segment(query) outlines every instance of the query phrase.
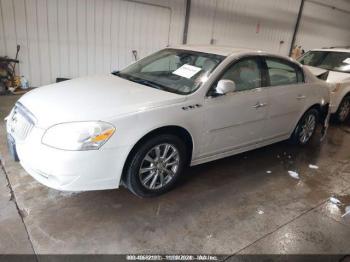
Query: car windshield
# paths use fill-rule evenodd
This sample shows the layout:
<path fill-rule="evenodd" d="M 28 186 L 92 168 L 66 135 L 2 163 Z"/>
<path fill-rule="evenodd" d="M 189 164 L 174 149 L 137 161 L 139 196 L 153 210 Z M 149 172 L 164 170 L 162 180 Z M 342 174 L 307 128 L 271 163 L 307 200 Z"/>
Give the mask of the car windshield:
<path fill-rule="evenodd" d="M 332 71 L 334 71 L 346 73 L 350 73 L 350 52 L 346 52 L 326 51 L 309 51 L 311 52 L 307 52 L 304 56 L 299 59 L 299 62 L 305 65 L 316 67 Z"/>
<path fill-rule="evenodd" d="M 125 79 L 162 90 L 183 95 L 189 94 L 195 91 L 205 82 L 216 67 L 223 61 L 225 57 L 217 55 L 197 52 L 173 49 L 165 49 L 143 59 L 114 74 Z"/>

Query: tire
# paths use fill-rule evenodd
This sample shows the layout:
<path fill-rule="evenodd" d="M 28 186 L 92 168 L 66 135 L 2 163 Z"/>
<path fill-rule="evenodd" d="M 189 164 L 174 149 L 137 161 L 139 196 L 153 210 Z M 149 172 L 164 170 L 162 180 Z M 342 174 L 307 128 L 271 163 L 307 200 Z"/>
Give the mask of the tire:
<path fill-rule="evenodd" d="M 298 123 L 292 135 L 291 140 L 294 144 L 301 145 L 307 145 L 312 139 L 315 134 L 319 120 L 319 114 L 318 110 L 314 109 L 309 109 L 303 116 Z"/>
<path fill-rule="evenodd" d="M 350 95 L 349 95 L 345 97 L 344 97 L 341 103 L 340 104 L 338 109 L 335 115 L 335 118 L 338 123 L 343 123 L 347 120 L 349 119 L 350 111 Z"/>
<path fill-rule="evenodd" d="M 157 136 L 151 138 L 140 145 L 132 156 L 127 168 L 125 181 L 128 189 L 134 194 L 142 198 L 159 196 L 171 190 L 179 180 L 187 164 L 188 154 L 185 143 L 175 135 L 165 134 Z"/>

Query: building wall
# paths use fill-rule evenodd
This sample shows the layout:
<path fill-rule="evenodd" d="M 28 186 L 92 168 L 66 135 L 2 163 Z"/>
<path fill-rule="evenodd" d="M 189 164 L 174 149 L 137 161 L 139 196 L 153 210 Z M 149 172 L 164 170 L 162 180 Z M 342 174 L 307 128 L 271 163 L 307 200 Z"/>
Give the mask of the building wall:
<path fill-rule="evenodd" d="M 124 67 L 135 60 L 132 50 L 137 50 L 137 57 L 141 57 L 160 49 L 170 44 L 176 44 L 182 41 L 185 5 L 183 0 L 153 0 L 137 1 L 115 0 L 0 0 L 0 55 L 15 56 L 17 43 L 21 45 L 20 58 L 20 74 L 28 78 L 32 86 L 39 86 L 54 82 L 57 77 L 63 77 L 72 78 L 80 76 L 110 72 Z"/>
<path fill-rule="evenodd" d="M 335 46 L 350 46 L 350 1 L 343 1 L 335 0 L 331 1 L 319 0 L 317 1 L 306 1 L 303 14 L 301 21 L 299 33 L 297 37 L 296 44 L 303 46 L 304 50 L 309 50 L 315 48 Z M 338 8 L 331 8 L 336 7 Z"/>
<path fill-rule="evenodd" d="M 264 50 L 285 55 L 289 54 L 290 48 L 300 6 L 302 0 L 266 0 L 262 1 L 252 0 L 192 0 L 193 4 L 191 11 L 191 18 L 189 28 L 189 43 L 196 44 L 208 44 L 212 43 L 220 45 L 230 45 Z M 301 45 L 306 50 L 326 46 L 350 45 L 350 1 L 344 0 L 306 0 L 298 34 L 296 44 Z"/>
<path fill-rule="evenodd" d="M 220 45 L 230 45 L 238 47 L 255 48 L 284 54 L 288 54 L 290 46 L 292 40 L 293 32 L 300 4 L 300 0 L 266 0 L 262 1 L 252 0 L 193 0 L 193 5 L 189 29 L 189 43 L 197 44 L 204 43 L 208 44 L 212 43 Z"/>
<path fill-rule="evenodd" d="M 185 18 L 186 0 L 0 0 L 0 55 L 14 57 L 17 44 L 21 44 L 19 73 L 27 78 L 32 86 L 39 86 L 54 82 L 57 77 L 72 78 L 87 75 L 105 73 L 123 68 L 135 60 L 132 51 L 136 49 L 138 58 L 165 47 L 182 43 Z M 288 55 L 301 0 L 192 0 L 188 37 L 188 44 L 204 44 L 227 45 L 260 49 Z M 339 9 L 350 11 L 350 0 L 306 0 L 304 14 L 301 20 L 300 28 L 296 43 L 306 49 L 338 45 L 350 45 L 350 14 Z M 324 5 L 336 6 L 333 9 Z"/>

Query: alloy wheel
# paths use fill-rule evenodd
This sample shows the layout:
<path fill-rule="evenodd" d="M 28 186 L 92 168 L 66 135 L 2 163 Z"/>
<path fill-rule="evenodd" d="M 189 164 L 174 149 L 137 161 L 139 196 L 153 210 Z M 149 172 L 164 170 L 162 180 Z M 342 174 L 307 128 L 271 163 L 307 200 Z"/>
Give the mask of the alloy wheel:
<path fill-rule="evenodd" d="M 342 104 L 339 110 L 339 120 L 343 122 L 344 121 L 346 120 L 349 115 L 350 111 L 350 100 L 348 99 L 346 99 Z"/>
<path fill-rule="evenodd" d="M 309 141 L 313 134 L 316 128 L 316 119 L 315 115 L 311 114 L 305 118 L 305 119 L 301 127 L 301 131 L 299 135 L 300 142 L 303 144 L 305 144 Z"/>
<path fill-rule="evenodd" d="M 162 188 L 170 182 L 174 177 L 178 170 L 180 162 L 180 156 L 178 151 L 175 146 L 167 143 L 154 146 L 151 150 L 149 150 L 142 161 L 139 171 L 139 177 L 142 184 L 145 188 L 152 190 L 157 190 Z"/>

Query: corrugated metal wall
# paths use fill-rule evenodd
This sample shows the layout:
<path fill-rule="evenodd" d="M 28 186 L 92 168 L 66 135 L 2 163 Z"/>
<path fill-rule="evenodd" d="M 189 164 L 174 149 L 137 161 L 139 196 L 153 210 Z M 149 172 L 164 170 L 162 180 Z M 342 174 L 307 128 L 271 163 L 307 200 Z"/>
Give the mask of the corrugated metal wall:
<path fill-rule="evenodd" d="M 133 61 L 132 50 L 137 50 L 139 58 L 169 44 L 178 44 L 182 42 L 185 18 L 185 0 L 0 0 L 0 55 L 14 56 L 17 42 L 22 46 L 20 54 L 20 73 L 28 78 L 31 85 L 38 86 L 54 82 L 56 77 L 76 77 L 90 74 L 103 73 L 122 68 Z M 192 0 L 188 37 L 188 44 L 211 44 L 255 48 L 288 55 L 301 0 Z M 350 14 L 324 6 L 330 4 L 340 9 L 350 10 L 350 1 L 342 0 L 306 0 L 304 13 L 296 43 L 306 49 L 324 46 L 350 44 Z M 322 5 L 312 3 L 316 1 L 322 3 Z"/>
<path fill-rule="evenodd" d="M 306 1 L 303 14 L 301 21 L 299 33 L 295 44 L 302 45 L 305 50 L 316 48 L 334 46 L 350 46 L 350 1 L 324 1 L 317 0 L 319 1 Z M 343 9 L 342 11 L 331 7 L 337 7 Z M 318 2 L 323 4 L 316 3 Z"/>
<path fill-rule="evenodd" d="M 142 57 L 156 50 L 163 48 L 169 44 L 178 43 L 182 41 L 184 9 L 184 0 L 157 0 L 140 2 L 120 0 L 0 0 L 0 55 L 14 56 L 17 43 L 21 45 L 20 58 L 20 73 L 28 78 L 32 86 L 38 86 L 54 82 L 57 77 L 66 77 L 71 78 L 91 74 L 103 73 L 122 68 L 133 61 L 132 50 L 137 50 L 138 56 Z"/>
<path fill-rule="evenodd" d="M 230 45 L 241 47 L 255 48 L 282 54 L 288 55 L 297 18 L 301 0 L 266 0 L 262 1 L 252 0 L 193 0 L 193 5 L 191 11 L 191 18 L 189 28 L 189 43 L 195 44 L 212 43 L 220 45 Z M 307 50 L 324 46 L 345 45 L 350 45 L 350 13 L 338 10 L 339 9 L 350 10 L 350 1 L 340 0 L 306 0 L 296 44 L 300 45 Z"/>
<path fill-rule="evenodd" d="M 300 0 L 266 0 L 262 1 L 250 0 L 193 0 L 193 4 L 189 29 L 189 43 L 197 44 L 198 43 L 206 43 L 208 44 L 212 42 L 219 45 L 231 45 L 241 47 L 256 48 L 276 52 L 283 54 L 288 54 L 300 4 Z"/>

